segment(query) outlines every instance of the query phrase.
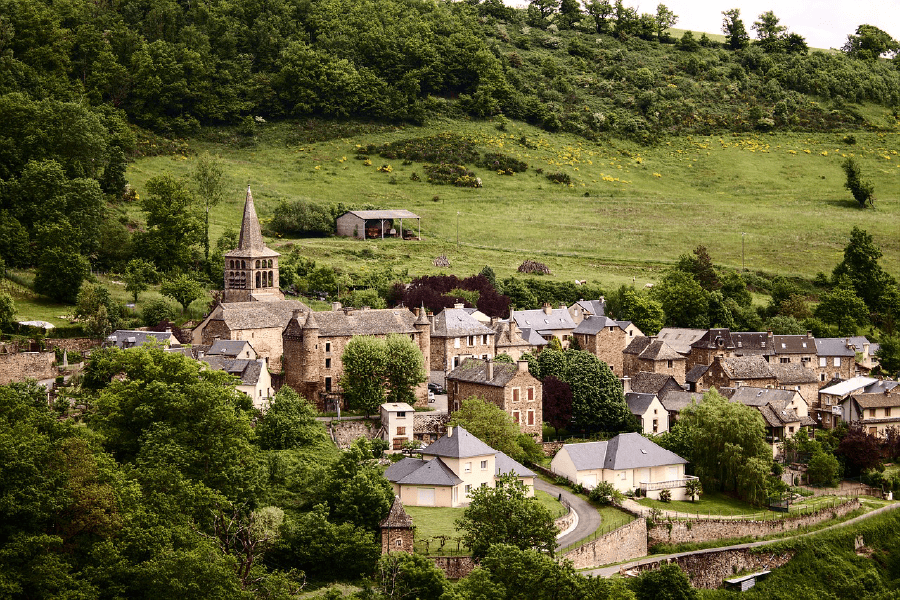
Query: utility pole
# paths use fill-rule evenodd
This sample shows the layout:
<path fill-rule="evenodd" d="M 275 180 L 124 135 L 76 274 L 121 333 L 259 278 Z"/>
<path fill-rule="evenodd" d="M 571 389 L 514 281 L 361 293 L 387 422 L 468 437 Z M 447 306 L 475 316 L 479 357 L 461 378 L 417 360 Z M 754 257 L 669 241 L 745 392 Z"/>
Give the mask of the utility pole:
<path fill-rule="evenodd" d="M 745 232 L 742 232 L 742 272 L 746 271 L 745 270 L 745 243 L 744 245 L 745 237 Z"/>
<path fill-rule="evenodd" d="M 457 249 L 459 252 L 459 221 L 460 211 L 457 211 Z"/>

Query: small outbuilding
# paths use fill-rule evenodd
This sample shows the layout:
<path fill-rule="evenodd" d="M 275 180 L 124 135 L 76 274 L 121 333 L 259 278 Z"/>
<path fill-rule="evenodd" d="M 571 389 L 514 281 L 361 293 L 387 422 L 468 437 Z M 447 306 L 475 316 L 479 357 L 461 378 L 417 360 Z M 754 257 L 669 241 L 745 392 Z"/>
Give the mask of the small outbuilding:
<path fill-rule="evenodd" d="M 368 239 L 383 239 L 387 237 L 397 237 L 403 239 L 421 239 L 420 216 L 406 210 L 362 210 L 347 212 L 337 218 L 336 223 L 337 234 L 341 236 L 352 237 L 363 240 Z M 415 232 L 410 226 L 412 220 L 415 220 Z M 408 222 L 404 230 L 404 220 Z"/>

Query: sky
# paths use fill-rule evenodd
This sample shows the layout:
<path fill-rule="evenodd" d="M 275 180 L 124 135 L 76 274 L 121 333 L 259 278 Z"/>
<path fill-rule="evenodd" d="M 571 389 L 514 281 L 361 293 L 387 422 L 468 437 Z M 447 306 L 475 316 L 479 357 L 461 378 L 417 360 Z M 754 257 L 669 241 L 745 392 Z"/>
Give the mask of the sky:
<path fill-rule="evenodd" d="M 811 48 L 840 48 L 846 41 L 847 35 L 855 32 L 857 26 L 861 24 L 873 25 L 887 32 L 895 39 L 900 39 L 900 0 L 858 0 L 854 1 L 820 0 L 709 0 L 625 0 L 625 4 L 637 8 L 639 13 L 655 13 L 657 5 L 662 2 L 680 18 L 674 27 L 699 32 L 721 33 L 722 12 L 734 8 L 740 9 L 742 19 L 751 38 L 755 38 L 755 33 L 751 27 L 761 14 L 771 9 L 780 20 L 780 24 L 788 27 L 789 31 L 803 36 Z M 506 4 L 514 6 L 524 6 L 528 4 L 525 0 L 505 0 Z"/>

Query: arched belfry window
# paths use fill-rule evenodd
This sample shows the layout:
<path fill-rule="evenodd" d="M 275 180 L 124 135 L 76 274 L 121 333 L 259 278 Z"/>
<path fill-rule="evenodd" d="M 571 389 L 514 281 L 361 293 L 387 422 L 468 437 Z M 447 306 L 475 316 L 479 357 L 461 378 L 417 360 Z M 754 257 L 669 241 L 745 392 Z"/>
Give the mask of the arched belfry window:
<path fill-rule="evenodd" d="M 261 275 L 260 272 L 257 272 L 256 275 L 256 288 L 260 288 Z"/>
<path fill-rule="evenodd" d="M 274 281 L 273 272 L 269 270 L 268 275 L 268 283 L 269 287 L 273 287 L 274 285 Z"/>

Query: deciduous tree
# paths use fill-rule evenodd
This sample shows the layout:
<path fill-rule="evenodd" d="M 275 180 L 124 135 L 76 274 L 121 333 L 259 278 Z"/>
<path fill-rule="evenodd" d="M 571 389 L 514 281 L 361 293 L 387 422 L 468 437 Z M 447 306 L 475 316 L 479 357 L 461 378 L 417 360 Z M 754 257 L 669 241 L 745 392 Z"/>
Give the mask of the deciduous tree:
<path fill-rule="evenodd" d="M 192 175 L 198 189 L 198 194 L 204 207 L 204 231 L 202 240 L 205 260 L 208 264 L 210 247 L 209 236 L 209 211 L 221 202 L 224 196 L 224 171 L 218 157 L 212 157 L 207 152 L 199 157 Z"/>
<path fill-rule="evenodd" d="M 282 450 L 300 447 L 325 437 L 324 429 L 316 420 L 317 412 L 311 404 L 288 386 L 282 386 L 258 422 L 255 431 L 257 441 L 260 447 L 267 450 Z"/>
<path fill-rule="evenodd" d="M 415 386 L 425 381 L 424 358 L 418 346 L 406 336 L 391 335 L 384 339 L 380 339 L 369 336 L 356 336 L 347 345 L 342 356 L 344 371 L 341 383 L 348 405 L 369 414 L 375 412 L 380 404 L 386 401 L 414 403 L 416 399 L 414 393 Z"/>
<path fill-rule="evenodd" d="M 508 413 L 495 405 L 480 398 L 473 396 L 463 401 L 459 410 L 453 412 L 448 425 L 453 426 L 459 425 L 492 448 L 501 451 L 517 460 L 521 460 L 524 453 L 518 442 L 520 430 Z"/>
<path fill-rule="evenodd" d="M 851 33 L 842 49 L 850 57 L 863 60 L 875 61 L 880 57 L 900 50 L 900 43 L 892 38 L 889 34 L 875 26 L 864 24 L 857 27 L 855 36 Z"/>
<path fill-rule="evenodd" d="M 558 432 L 562 428 L 570 428 L 572 421 L 572 394 L 571 385 L 550 374 L 542 380 L 542 397 L 543 407 L 542 411 L 543 419 Z"/>
<path fill-rule="evenodd" d="M 874 189 L 874 185 L 869 181 L 862 178 L 862 170 L 857 160 L 852 156 L 845 159 L 841 164 L 846 176 L 844 187 L 849 190 L 862 209 L 868 205 L 874 207 L 875 202 Z"/>
<path fill-rule="evenodd" d="M 734 8 L 723 12 L 723 23 L 722 30 L 726 37 L 726 44 L 729 49 L 734 50 L 738 50 L 746 47 L 749 43 L 749 37 L 740 16 L 740 9 Z"/>
<path fill-rule="evenodd" d="M 177 302 L 182 306 L 182 315 L 187 309 L 191 303 L 200 298 L 206 293 L 204 286 L 188 274 L 180 274 L 173 278 L 168 278 L 161 284 L 160 289 L 161 294 L 171 298 Z"/>
<path fill-rule="evenodd" d="M 126 282 L 126 291 L 132 294 L 134 302 L 137 303 L 139 294 L 149 288 L 150 283 L 154 283 L 158 278 L 158 274 L 152 264 L 142 259 L 133 259 L 127 264 L 121 278 Z"/>

